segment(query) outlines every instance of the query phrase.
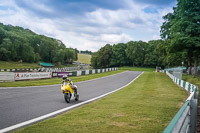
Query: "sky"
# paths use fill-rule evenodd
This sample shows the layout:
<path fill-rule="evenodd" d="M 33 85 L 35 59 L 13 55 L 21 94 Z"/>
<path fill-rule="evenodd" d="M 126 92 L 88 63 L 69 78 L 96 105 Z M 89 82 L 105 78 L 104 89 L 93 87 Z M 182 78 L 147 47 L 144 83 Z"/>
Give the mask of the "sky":
<path fill-rule="evenodd" d="M 160 39 L 160 27 L 164 21 L 163 22 L 162 16 L 166 15 L 167 13 L 172 12 L 172 7 L 176 6 L 176 0 L 0 0 L 0 22 L 4 24 L 10 24 L 14 26 L 20 26 L 24 28 L 27 28 L 38 34 L 45 35 L 62 41 L 67 47 L 76 48 L 79 50 L 89 50 L 94 52 L 98 50 L 105 45 L 108 44 L 126 43 L 129 41 L 140 41 L 138 40 L 146 41 Z"/>

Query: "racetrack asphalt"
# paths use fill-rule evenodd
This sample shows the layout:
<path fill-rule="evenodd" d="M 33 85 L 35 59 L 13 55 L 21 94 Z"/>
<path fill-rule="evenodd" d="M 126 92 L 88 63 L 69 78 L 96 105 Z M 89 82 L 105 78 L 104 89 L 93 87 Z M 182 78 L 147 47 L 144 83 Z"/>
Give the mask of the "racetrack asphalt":
<path fill-rule="evenodd" d="M 0 130 L 20 123 L 39 117 L 53 112 L 82 102 L 96 97 L 112 91 L 124 86 L 129 83 L 139 75 L 141 74 L 141 72 L 131 71 L 127 71 L 121 73 L 101 78 L 97 79 L 80 82 L 74 83 L 78 86 L 78 90 L 80 97 L 78 102 L 73 100 L 69 103 L 65 103 L 64 96 L 60 89 L 61 85 L 42 86 L 32 87 L 0 88 Z"/>

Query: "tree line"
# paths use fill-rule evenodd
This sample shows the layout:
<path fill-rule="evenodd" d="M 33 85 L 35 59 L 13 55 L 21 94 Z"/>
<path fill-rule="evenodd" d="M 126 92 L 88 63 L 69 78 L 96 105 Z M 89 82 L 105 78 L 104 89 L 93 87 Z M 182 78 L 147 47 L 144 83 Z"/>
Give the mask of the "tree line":
<path fill-rule="evenodd" d="M 90 51 L 86 50 L 84 51 L 80 51 L 81 54 L 87 54 L 91 55 L 93 53 Z"/>
<path fill-rule="evenodd" d="M 77 49 L 70 48 L 66 48 L 66 46 L 59 40 L 44 36 L 45 35 L 39 35 L 35 33 L 28 29 L 25 29 L 21 27 L 8 25 L 3 25 L 5 24 L 0 23 L 0 60 L 7 61 L 16 61 L 21 60 L 25 62 L 36 62 L 41 61 L 55 63 L 59 63 L 63 64 L 66 63 L 70 63 L 77 59 L 77 55 L 78 51 Z"/>
<path fill-rule="evenodd" d="M 194 75 L 197 76 L 197 69 L 199 64 L 200 52 L 200 0 L 177 0 L 177 6 L 173 8 L 173 12 L 163 16 L 164 22 L 161 27 L 160 31 L 162 40 L 153 40 L 148 42 L 138 41 L 133 41 L 126 43 L 120 43 L 113 46 L 109 44 L 106 45 L 96 52 L 92 54 L 92 58 L 91 61 L 92 65 L 96 68 L 100 67 L 119 66 L 129 65 L 136 66 L 154 67 L 156 66 L 167 67 L 171 67 L 180 66 L 184 64 L 189 70 L 189 74 L 191 74 L 191 67 L 194 67 Z"/>
<path fill-rule="evenodd" d="M 121 43 L 112 45 L 108 44 L 107 44 L 99 50 L 96 52 L 92 53 L 91 63 L 94 68 L 101 68 L 117 66 L 117 67 L 124 66 L 131 66 L 154 67 L 159 66 L 165 68 L 163 67 L 179 66 L 183 63 L 182 62 L 186 60 L 186 54 L 184 53 L 177 53 L 171 54 L 169 50 L 167 48 L 167 42 L 163 40 L 152 40 L 148 42 L 140 41 L 131 41 L 127 43 Z"/>

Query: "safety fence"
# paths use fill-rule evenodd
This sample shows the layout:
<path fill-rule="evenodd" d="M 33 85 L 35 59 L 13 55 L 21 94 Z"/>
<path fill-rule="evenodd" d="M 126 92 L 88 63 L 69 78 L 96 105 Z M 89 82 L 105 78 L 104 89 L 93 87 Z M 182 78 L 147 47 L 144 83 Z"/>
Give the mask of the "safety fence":
<path fill-rule="evenodd" d="M 40 68 L 36 69 L 26 68 L 22 69 L 0 69 L 0 72 L 25 72 L 38 71 L 40 70 Z"/>
<path fill-rule="evenodd" d="M 107 68 L 103 69 L 99 69 L 87 70 L 76 71 L 64 72 L 52 72 L 52 77 L 62 77 L 63 75 L 74 76 L 78 76 L 92 74 L 101 73 L 111 71 L 117 70 L 119 68 Z"/>
<path fill-rule="evenodd" d="M 102 69 L 88 70 L 78 71 L 74 71 L 72 72 L 72 76 L 76 76 L 85 75 L 91 74 L 100 73 L 111 71 L 118 70 L 118 68 L 104 68 L 106 69 Z"/>
<path fill-rule="evenodd" d="M 186 67 L 182 66 L 178 66 L 180 67 L 167 68 L 163 70 L 167 71 L 171 72 L 169 71 L 181 70 L 186 71 Z"/>
<path fill-rule="evenodd" d="M 82 68 L 80 67 L 65 67 L 63 68 L 40 68 L 39 71 L 46 72 L 63 72 L 70 71 L 79 70 Z"/>
<path fill-rule="evenodd" d="M 196 128 L 197 120 L 197 112 L 198 98 L 199 90 L 197 86 L 183 80 L 181 80 L 171 74 L 167 71 L 166 72 L 166 73 L 173 81 L 174 82 L 178 85 L 183 88 L 190 93 L 190 95 L 187 99 L 184 104 L 174 117 L 169 124 L 165 129 L 163 132 L 164 133 L 183 133 L 181 132 L 188 133 L 194 133 Z"/>
<path fill-rule="evenodd" d="M 6 82 L 22 80 L 26 80 L 39 79 L 59 77 L 63 77 L 63 75 L 74 76 L 78 76 L 92 74 L 101 73 L 111 71 L 117 70 L 119 69 L 115 67 L 115 68 L 96 69 L 90 70 L 73 71 L 57 72 L 1 72 L 0 75 L 0 82 Z"/>

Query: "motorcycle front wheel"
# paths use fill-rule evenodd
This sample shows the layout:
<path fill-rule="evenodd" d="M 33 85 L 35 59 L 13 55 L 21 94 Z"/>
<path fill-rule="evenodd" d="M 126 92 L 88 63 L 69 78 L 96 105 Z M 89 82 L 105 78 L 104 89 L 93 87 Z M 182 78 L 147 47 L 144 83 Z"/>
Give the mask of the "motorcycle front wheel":
<path fill-rule="evenodd" d="M 65 101 L 68 103 L 70 103 L 70 97 L 71 99 L 70 94 L 71 93 L 65 93 L 64 96 Z"/>

